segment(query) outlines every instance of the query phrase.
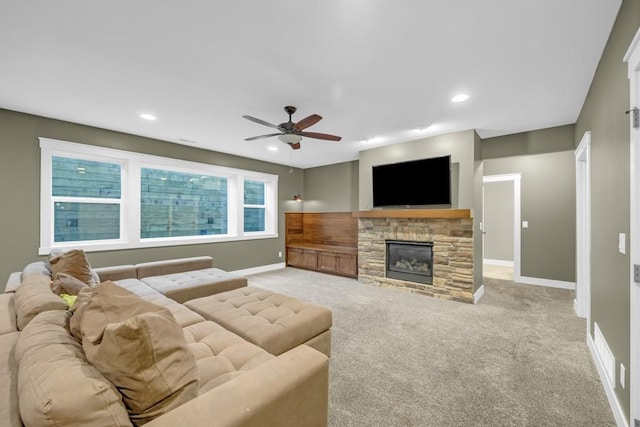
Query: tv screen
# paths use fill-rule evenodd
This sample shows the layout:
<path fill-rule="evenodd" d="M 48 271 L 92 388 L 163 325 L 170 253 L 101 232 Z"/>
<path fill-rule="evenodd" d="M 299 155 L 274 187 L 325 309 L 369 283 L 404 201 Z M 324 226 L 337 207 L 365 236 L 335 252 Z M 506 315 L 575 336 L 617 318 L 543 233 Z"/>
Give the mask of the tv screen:
<path fill-rule="evenodd" d="M 373 166 L 372 170 L 373 188 L 373 207 L 392 206 L 431 205 L 451 205 L 451 156 L 444 156 L 411 161 Z"/>

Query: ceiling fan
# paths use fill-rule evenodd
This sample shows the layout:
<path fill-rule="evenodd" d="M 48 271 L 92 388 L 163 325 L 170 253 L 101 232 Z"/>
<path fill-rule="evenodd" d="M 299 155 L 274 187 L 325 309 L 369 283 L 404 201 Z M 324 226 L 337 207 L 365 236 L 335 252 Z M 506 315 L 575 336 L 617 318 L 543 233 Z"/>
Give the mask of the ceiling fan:
<path fill-rule="evenodd" d="M 278 130 L 280 132 L 247 138 L 244 140 L 249 141 L 276 136 L 283 142 L 289 145 L 292 149 L 296 150 L 301 148 L 300 140 L 304 137 L 334 141 L 340 141 L 342 137 L 323 133 L 307 132 L 303 130 L 315 124 L 323 118 L 319 115 L 313 114 L 303 119 L 296 123 L 292 121 L 291 117 L 296 111 L 296 107 L 292 106 L 285 106 L 284 109 L 289 116 L 289 121 L 278 125 L 275 125 L 260 119 L 245 114 L 243 118 Z"/>

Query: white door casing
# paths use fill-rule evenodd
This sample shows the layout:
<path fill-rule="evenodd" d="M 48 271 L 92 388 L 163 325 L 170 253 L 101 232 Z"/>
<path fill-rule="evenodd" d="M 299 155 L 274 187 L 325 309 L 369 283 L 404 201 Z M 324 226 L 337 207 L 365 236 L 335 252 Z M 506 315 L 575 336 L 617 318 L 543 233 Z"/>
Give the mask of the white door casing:
<path fill-rule="evenodd" d="M 591 136 L 590 132 L 585 132 L 578 147 L 575 152 L 576 170 L 576 286 L 574 306 L 577 316 L 587 319 L 586 332 L 590 334 L 590 280 L 591 224 L 590 183 L 590 150 Z"/>
<path fill-rule="evenodd" d="M 640 284 L 634 283 L 633 272 L 633 265 L 640 265 L 640 213 L 640 129 L 634 127 L 630 119 L 630 215 L 631 219 L 630 226 L 630 257 L 631 261 L 630 270 L 630 381 L 630 417 L 629 424 L 633 426 L 635 420 L 640 420 Z M 630 109 L 638 108 L 640 101 L 640 28 L 636 34 L 624 58 L 628 65 L 628 75 L 630 82 Z"/>

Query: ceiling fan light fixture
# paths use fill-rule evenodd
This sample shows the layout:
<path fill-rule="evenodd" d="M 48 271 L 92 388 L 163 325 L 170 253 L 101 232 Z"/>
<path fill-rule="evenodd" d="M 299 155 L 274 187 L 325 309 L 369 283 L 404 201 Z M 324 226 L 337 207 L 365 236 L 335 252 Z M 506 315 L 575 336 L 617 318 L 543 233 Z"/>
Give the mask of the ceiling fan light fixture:
<path fill-rule="evenodd" d="M 303 138 L 299 135 L 293 134 L 283 134 L 277 137 L 283 142 L 289 144 L 295 144 L 299 143 L 302 139 Z"/>

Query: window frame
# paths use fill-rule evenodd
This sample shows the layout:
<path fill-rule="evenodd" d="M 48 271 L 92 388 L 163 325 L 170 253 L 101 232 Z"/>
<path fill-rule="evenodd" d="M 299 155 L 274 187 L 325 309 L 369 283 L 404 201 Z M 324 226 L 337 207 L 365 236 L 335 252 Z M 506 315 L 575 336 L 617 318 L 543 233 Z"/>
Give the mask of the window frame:
<path fill-rule="evenodd" d="M 40 199 L 40 246 L 38 251 L 39 255 L 47 255 L 53 248 L 65 249 L 78 248 L 88 252 L 97 251 L 198 244 L 259 239 L 277 238 L 278 192 L 278 175 L 176 159 L 109 148 L 76 143 L 40 137 L 41 160 Z M 194 174 L 223 177 L 227 179 L 227 234 L 144 238 L 140 238 L 141 224 L 141 168 L 148 168 Z M 54 242 L 54 197 L 52 193 L 52 159 L 54 157 L 77 158 L 102 162 L 117 163 L 121 165 L 120 232 L 120 239 Z M 244 179 L 265 182 L 265 231 L 251 232 L 244 232 Z M 74 201 L 87 200 L 94 201 L 98 199 L 73 197 Z M 110 203 L 115 199 L 100 199 L 101 203 Z M 55 196 L 55 199 L 64 199 L 69 202 L 69 197 Z"/>
<path fill-rule="evenodd" d="M 244 197 L 244 186 L 245 181 L 261 182 L 264 183 L 264 204 L 248 204 L 244 203 L 244 198 L 243 196 L 242 203 L 242 231 L 245 235 L 249 236 L 259 234 L 270 231 L 268 229 L 268 225 L 271 221 L 270 222 L 269 217 L 268 196 L 269 186 L 264 180 L 250 177 L 245 177 L 242 181 L 243 193 Z M 265 210 L 265 231 L 245 231 L 244 222 L 244 213 L 246 208 L 259 208 Z"/>

